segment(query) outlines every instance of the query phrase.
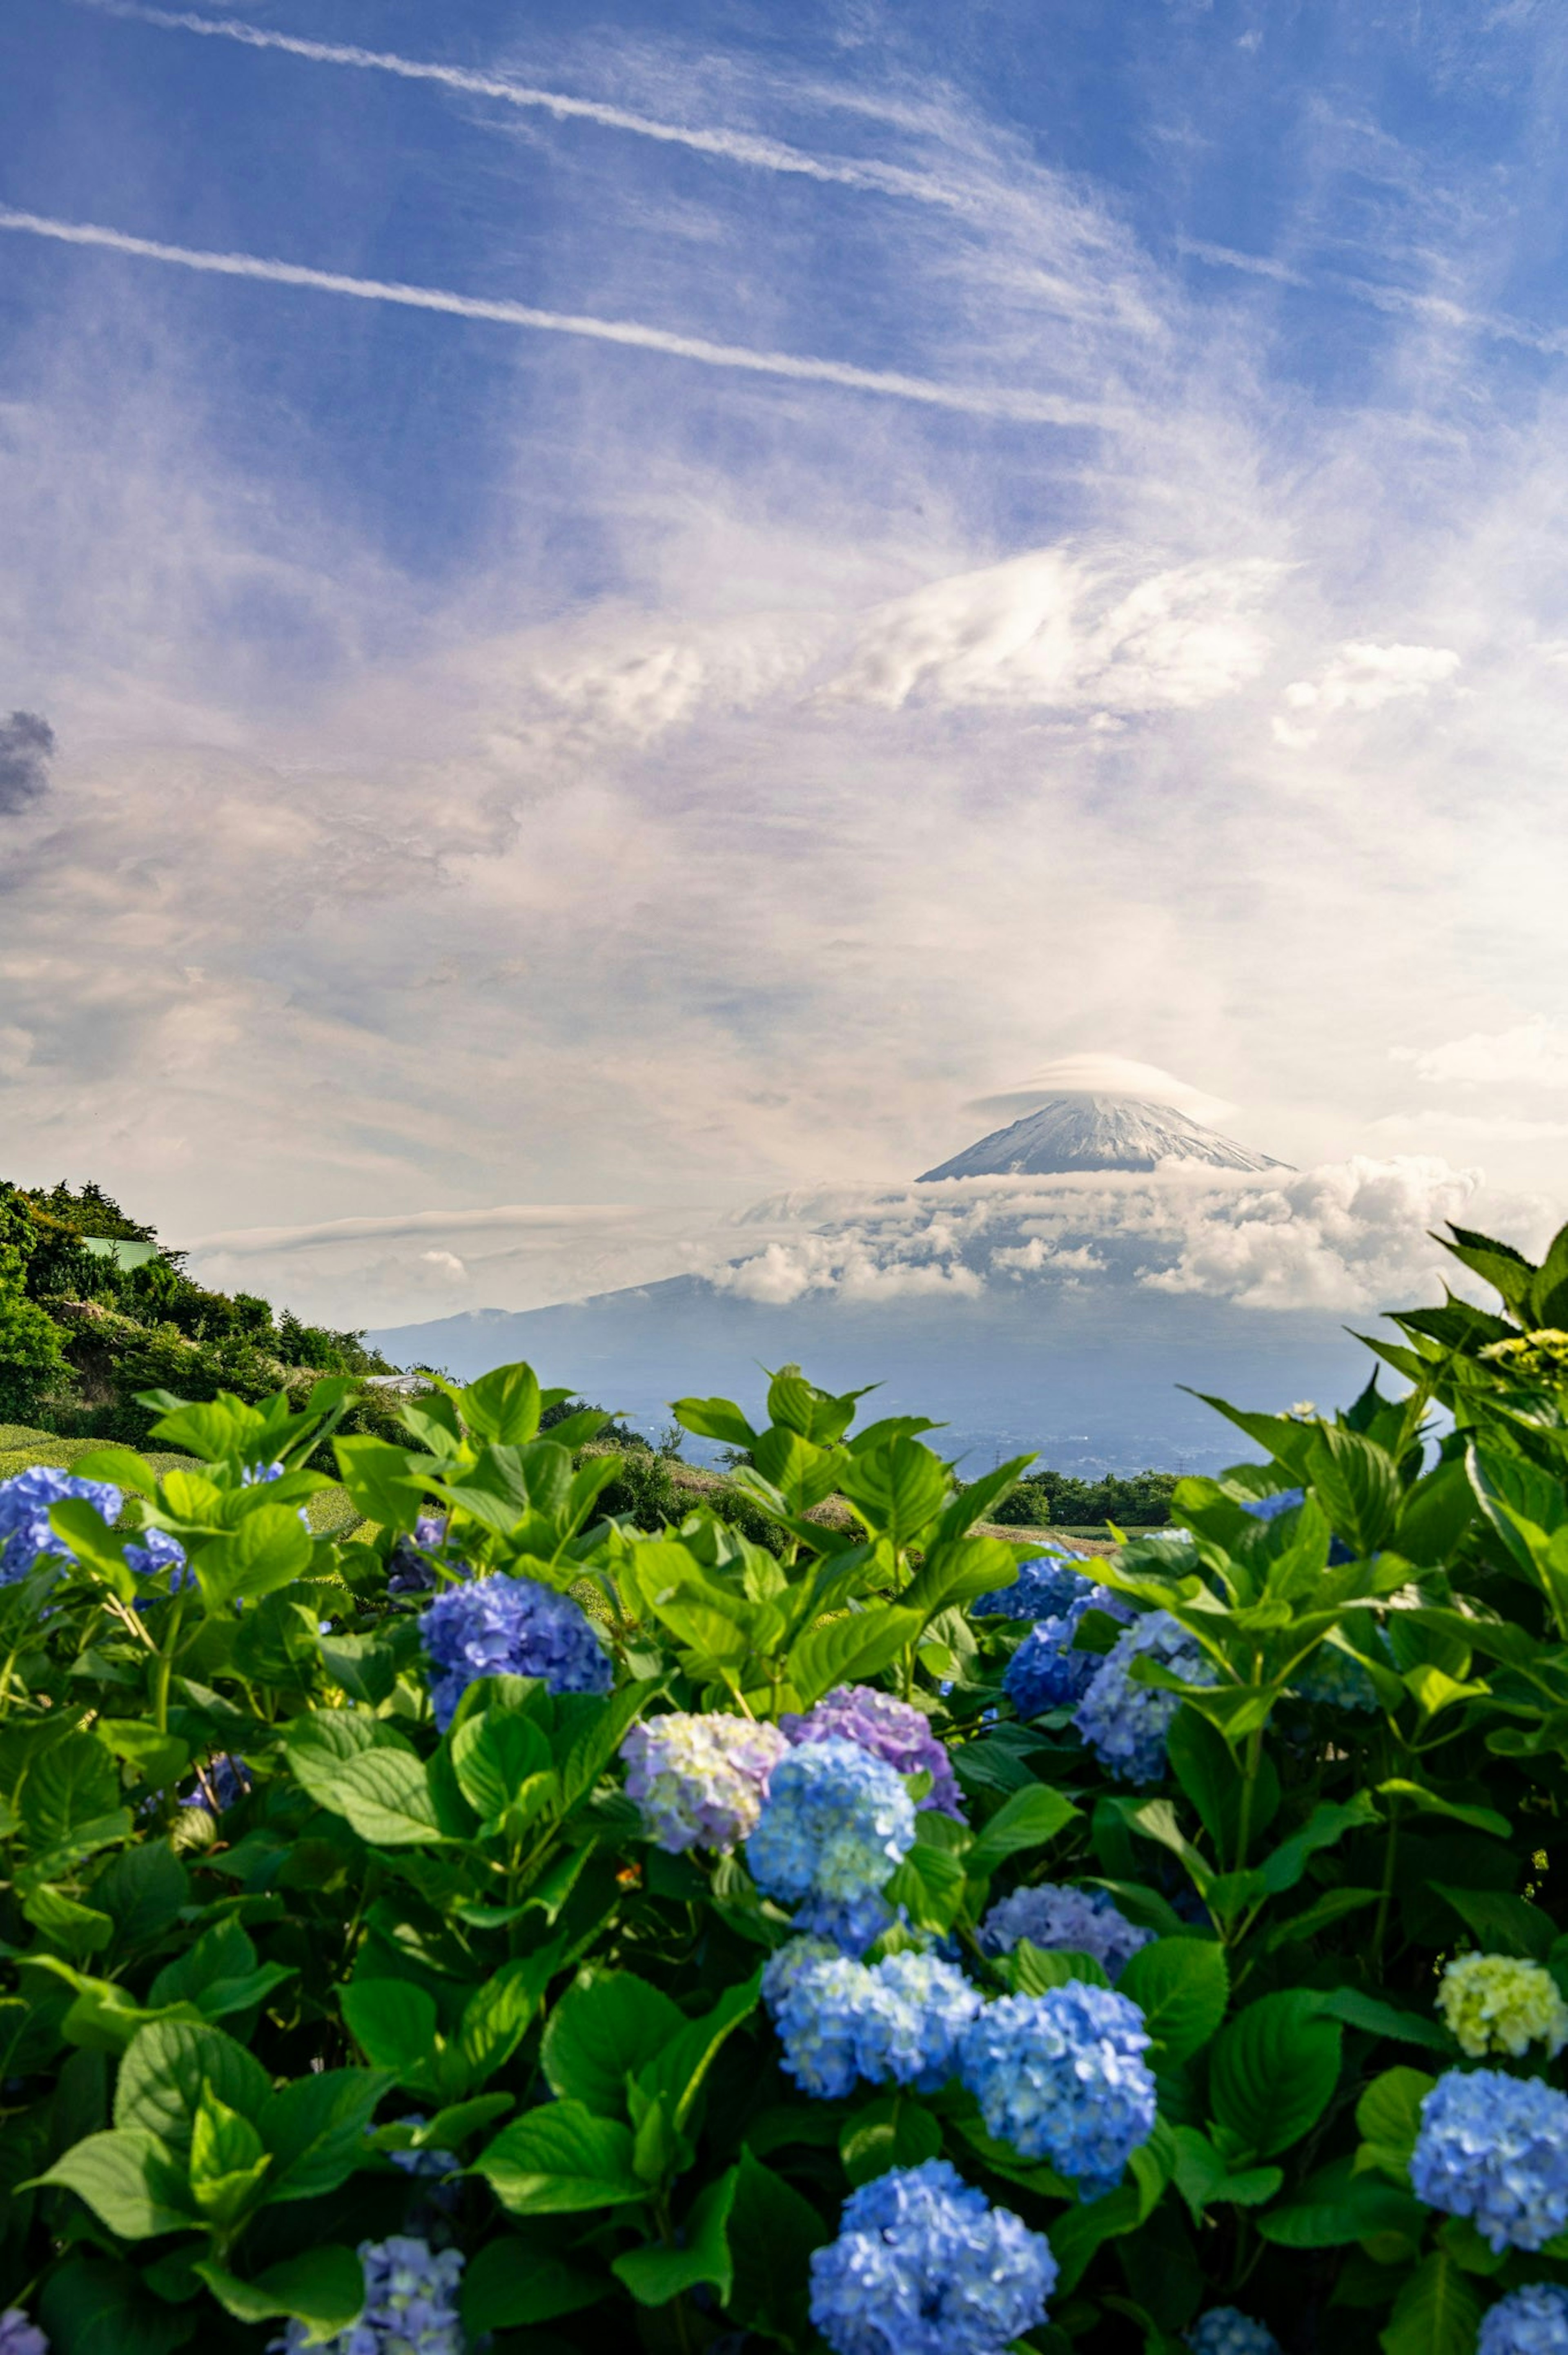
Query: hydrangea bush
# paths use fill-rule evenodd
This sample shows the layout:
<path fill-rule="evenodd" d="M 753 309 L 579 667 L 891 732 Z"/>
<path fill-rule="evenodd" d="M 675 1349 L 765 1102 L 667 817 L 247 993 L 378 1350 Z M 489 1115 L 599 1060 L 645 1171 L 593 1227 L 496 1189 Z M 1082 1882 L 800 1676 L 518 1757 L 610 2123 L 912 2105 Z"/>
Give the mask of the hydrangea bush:
<path fill-rule="evenodd" d="M 1372 1346 L 1395 1380 L 1332 1416 L 1228 1409 L 1244 1462 L 1176 1487 L 1171 1529 L 1072 1557 L 1008 1538 L 994 1520 L 1027 1457 L 966 1485 L 921 1417 L 876 1418 L 784 1368 L 756 1421 L 727 1399 L 679 1401 L 683 1426 L 736 1452 L 752 1538 L 703 1508 L 656 1530 L 604 1513 L 618 1459 L 595 1446 L 601 1421 L 517 1366 L 407 1401 L 403 1441 L 345 1432 L 352 1380 L 256 1403 L 144 1397 L 161 1466 L 119 1446 L 0 1483 L 0 2355 L 1568 2355 L 1568 1234 L 1540 1265 L 1459 1230 L 1450 1248 L 1500 1304 L 1414 1311 Z"/>

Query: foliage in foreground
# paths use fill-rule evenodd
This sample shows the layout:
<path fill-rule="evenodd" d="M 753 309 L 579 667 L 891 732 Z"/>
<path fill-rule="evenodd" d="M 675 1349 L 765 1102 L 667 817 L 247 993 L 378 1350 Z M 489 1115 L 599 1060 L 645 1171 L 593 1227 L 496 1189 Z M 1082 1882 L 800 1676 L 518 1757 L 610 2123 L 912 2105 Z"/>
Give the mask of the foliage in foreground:
<path fill-rule="evenodd" d="M 1176 1488 L 1171 1528 L 1086 1568 L 978 1531 L 1028 1460 L 963 1488 L 914 1418 L 869 1422 L 789 1370 L 772 1380 L 762 1429 L 726 1400 L 681 1401 L 681 1423 L 748 1458 L 735 1481 L 774 1535 L 767 1548 L 703 1511 L 652 1531 L 601 1512 L 619 1458 L 586 1450 L 602 1421 L 515 1366 L 408 1404 L 403 1444 L 339 1432 L 353 1384 L 323 1380 L 306 1403 L 149 1400 L 155 1438 L 191 1465 L 162 1472 L 122 1447 L 0 1487 L 0 1792 L 5 1840 L 3 2205 L 5 2355 L 162 2355 L 329 2344 L 346 2355 L 832 2349 L 842 2355 L 1001 2355 L 1001 2350 L 1515 2355 L 1568 2344 L 1568 1907 L 1561 1892 L 1568 1713 L 1568 1262 L 1567 1232 L 1541 1269 L 1462 1231 L 1455 1253 L 1499 1289 L 1504 1309 L 1414 1311 L 1382 1352 L 1411 1387 L 1401 1403 L 1369 1391 L 1337 1420 L 1228 1413 L 1257 1460 Z M 313 1535 L 301 1516 L 326 1440 L 374 1545 Z"/>

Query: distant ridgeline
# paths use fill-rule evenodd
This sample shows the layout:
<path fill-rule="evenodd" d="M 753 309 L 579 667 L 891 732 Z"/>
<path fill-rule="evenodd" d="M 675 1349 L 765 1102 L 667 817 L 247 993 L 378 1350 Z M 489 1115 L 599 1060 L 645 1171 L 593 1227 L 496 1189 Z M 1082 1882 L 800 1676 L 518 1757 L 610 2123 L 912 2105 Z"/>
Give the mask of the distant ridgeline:
<path fill-rule="evenodd" d="M 385 1374 L 396 1370 L 357 1334 L 309 1326 L 257 1295 L 208 1291 L 185 1273 L 185 1254 L 160 1245 L 154 1229 L 133 1220 L 95 1183 L 31 1192 L 0 1180 L 0 1423 L 26 1423 L 66 1434 L 140 1441 L 154 1418 L 133 1402 L 138 1391 L 164 1388 L 192 1401 L 213 1397 L 220 1388 L 248 1400 L 308 1385 L 318 1374 Z M 373 1399 L 356 1415 L 361 1428 L 380 1427 L 380 1403 Z"/>

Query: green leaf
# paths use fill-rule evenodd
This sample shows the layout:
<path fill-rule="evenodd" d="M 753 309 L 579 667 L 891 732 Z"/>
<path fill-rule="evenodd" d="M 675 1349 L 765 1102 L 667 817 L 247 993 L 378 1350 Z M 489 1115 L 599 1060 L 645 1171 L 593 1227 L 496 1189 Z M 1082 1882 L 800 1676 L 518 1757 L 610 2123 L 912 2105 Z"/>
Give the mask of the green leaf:
<path fill-rule="evenodd" d="M 1107 2241 L 1136 2230 L 1141 2219 L 1141 2195 L 1137 2185 L 1126 2185 L 1092 2201 L 1078 2204 L 1053 2221 L 1047 2234 L 1060 2270 L 1055 2294 L 1063 2299 L 1075 2288 L 1098 2248 Z"/>
<path fill-rule="evenodd" d="M 648 2189 L 632 2169 L 632 2133 L 620 2121 L 597 2115 L 580 2103 L 567 2098 L 532 2111 L 511 2122 L 480 2157 L 471 2170 L 486 2179 L 503 2206 L 515 2214 L 575 2212 L 645 2200 Z"/>
<path fill-rule="evenodd" d="M 236 1600 L 251 1603 L 291 1584 L 310 1568 L 313 1540 L 288 1505 L 266 1503 L 249 1510 L 233 1531 L 198 1546 L 189 1560 L 207 1610 L 225 1614 Z"/>
<path fill-rule="evenodd" d="M 841 1479 L 841 1491 L 872 1534 L 885 1538 L 899 1550 L 916 1541 L 946 1502 L 949 1482 L 947 1467 L 936 1455 L 919 1442 L 907 1436 L 853 1456 Z"/>
<path fill-rule="evenodd" d="M 733 2168 L 700 2193 L 686 2222 L 681 2246 L 652 2245 L 626 2253 L 611 2260 L 611 2270 L 641 2306 L 662 2307 L 677 2296 L 704 2284 L 714 2288 L 721 2304 L 728 2302 L 734 2272 L 726 2232 L 738 2179 L 738 2169 Z"/>
<path fill-rule="evenodd" d="M 274 2163 L 266 2195 L 270 2203 L 318 2198 L 339 2188 L 366 2156 L 366 2133 L 376 2108 L 391 2083 L 388 2073 L 379 2070 L 339 2069 L 314 2073 L 281 2087 L 270 2099 L 260 2125 Z"/>
<path fill-rule="evenodd" d="M 967 1858 L 968 1873 L 978 1881 L 993 1872 L 1007 1858 L 1048 1845 L 1080 1811 L 1058 1791 L 1050 1785 L 1034 1784 L 1013 1794 L 983 1827 Z"/>
<path fill-rule="evenodd" d="M 195 2334 L 196 2321 L 193 2314 L 150 2294 L 134 2267 L 78 2245 L 47 2274 L 37 2296 L 34 2315 L 60 2355 L 171 2355 Z"/>
<path fill-rule="evenodd" d="M 1351 1431 L 1327 1425 L 1317 1428 L 1308 1464 L 1308 1477 L 1336 1531 L 1359 1557 L 1368 1557 L 1386 1546 L 1398 1521 L 1404 1497 L 1395 1465 L 1387 1453 L 1370 1440 Z"/>
<path fill-rule="evenodd" d="M 828 1690 L 841 1682 L 864 1682 L 876 1675 L 917 1639 L 924 1624 L 923 1613 L 900 1607 L 885 1607 L 858 1613 L 812 1627 L 794 1645 L 788 1657 L 788 1679 L 794 1688 L 801 1709 L 809 1709 Z"/>
<path fill-rule="evenodd" d="M 542 2225 L 489 2242 L 468 2261 L 460 2293 L 461 2317 L 467 2336 L 474 2340 L 492 2331 L 538 2325 L 593 2305 L 609 2294 L 609 2280 L 602 2267 L 576 2265 L 558 2253 L 559 2229 Z"/>
<path fill-rule="evenodd" d="M 1026 1939 L 1021 1939 L 1006 1956 L 1004 1966 L 1012 1992 L 1033 1996 L 1075 1981 L 1106 1987 L 1111 1984 L 1103 1966 L 1095 1956 L 1067 1949 L 1037 1947 Z"/>
<path fill-rule="evenodd" d="M 1200 2129 L 1186 2124 L 1173 2128 L 1172 2140 L 1175 2147 L 1173 2179 L 1196 2223 L 1201 2221 L 1205 2208 L 1220 2201 L 1247 2207 L 1262 2205 L 1274 2196 L 1284 2181 L 1283 2169 L 1263 2167 L 1232 2174 L 1225 2158 Z"/>
<path fill-rule="evenodd" d="M 882 2095 L 852 2113 L 842 2123 L 837 2146 L 850 2185 L 857 2187 L 895 2168 L 916 2167 L 939 2156 L 942 2146 L 941 2122 L 916 2100 L 895 2091 Z"/>
<path fill-rule="evenodd" d="M 22 1820 L 36 1854 L 63 1846 L 85 1825 L 109 1816 L 117 1807 L 121 1795 L 120 1777 L 111 1754 L 91 1733 L 73 1732 L 45 1751 L 23 1783 L 18 1804 Z"/>
<path fill-rule="evenodd" d="M 1240 2151 L 1263 2159 L 1291 2147 L 1317 2122 L 1332 2096 L 1338 2078 L 1341 2032 L 1338 2023 L 1317 2013 L 1314 1996 L 1303 1989 L 1264 1996 L 1234 2017 L 1213 2045 L 1210 2061 L 1210 2096 L 1215 2119 L 1234 2136 Z"/>
<path fill-rule="evenodd" d="M 423 1483 L 410 1474 L 407 1451 L 370 1435 L 334 1438 L 332 1442 L 340 1478 L 362 1518 L 398 1535 L 413 1530 L 424 1494 Z"/>
<path fill-rule="evenodd" d="M 189 2168 L 192 2196 L 204 2220 L 220 2231 L 229 2230 L 256 2201 L 271 2160 L 254 2125 L 221 2102 L 205 2086 L 194 2120 Z"/>
<path fill-rule="evenodd" d="M 991 1537 L 955 1537 L 940 1539 L 927 1550 L 922 1568 L 900 1597 L 902 1604 L 929 1617 L 947 1608 L 965 1605 L 982 1594 L 1015 1584 L 1019 1560 L 1012 1544 Z"/>
<path fill-rule="evenodd" d="M 130 1948 L 153 1942 L 175 1922 L 188 1895 L 188 1876 L 165 1839 L 151 1838 L 115 1858 L 98 1877 L 92 1886 L 93 1902 L 111 1914 L 121 1937 Z"/>
<path fill-rule="evenodd" d="M 450 1741 L 450 1756 L 461 1789 L 482 1820 L 498 1819 L 527 1779 L 550 1766 L 550 1747 L 539 1727 L 520 1710 L 491 1709 L 457 1725 Z"/>
<path fill-rule="evenodd" d="M 123 2127 L 90 2135 L 67 2150 L 43 2176 L 31 2179 L 37 2184 L 62 2187 L 77 2192 L 118 2238 L 132 2241 L 192 2228 L 196 2219 L 185 2205 L 179 2170 L 172 2154 L 155 2135 L 141 2127 Z"/>
<path fill-rule="evenodd" d="M 426 1768 L 411 1751 L 376 1746 L 338 1763 L 324 1787 L 312 1794 L 342 1816 L 368 1844 L 385 1847 L 441 1844 L 448 1835 L 442 1830 Z"/>
<path fill-rule="evenodd" d="M 138 1767 L 144 1781 L 154 1788 L 165 1788 L 185 1774 L 192 1754 L 187 1742 L 159 1732 L 144 1720 L 122 1720 L 102 1716 L 94 1723 L 93 1733 L 115 1757 Z"/>
<path fill-rule="evenodd" d="M 318 2336 L 346 2330 L 364 2309 L 366 2289 L 362 2262 L 351 2248 L 328 2243 L 272 2265 L 249 2281 L 242 2280 L 212 2262 L 196 2260 L 191 2267 L 227 2312 L 244 2323 L 255 2324 L 283 2318 L 301 2319 Z"/>
<path fill-rule="evenodd" d="M 1469 2278 L 1448 2254 L 1438 2251 L 1426 2256 L 1406 2281 L 1397 2296 L 1389 2326 L 1379 2336 L 1384 2355 L 1472 2355 L 1482 2311 L 1479 2298 Z"/>
<path fill-rule="evenodd" d="M 738 2328 L 769 2335 L 789 2346 L 804 2342 L 810 2255 L 831 2236 L 816 2210 L 799 2190 L 768 2167 L 747 2148 L 743 2148 L 728 2231 L 735 2269 L 727 2312 Z"/>
<path fill-rule="evenodd" d="M 1257 2228 L 1262 2238 L 1277 2245 L 1301 2250 L 1345 2246 L 1390 2233 L 1418 2241 L 1425 2225 L 1426 2212 L 1410 2192 L 1369 2173 L 1355 2174 L 1349 2159 L 1340 2159 L 1309 2178 L 1291 2200 L 1259 2218 Z"/>
<path fill-rule="evenodd" d="M 1218 1855 L 1234 1856 L 1239 1836 L 1244 1780 L 1231 1746 L 1218 1728 L 1193 1708 L 1180 1707 L 1169 1729 L 1167 1746 L 1171 1772 L 1196 1810 Z M 1249 1820 L 1252 1837 L 1261 1837 L 1277 1811 L 1280 1793 L 1277 1771 L 1265 1753 L 1255 1782 Z"/>
<path fill-rule="evenodd" d="M 1118 1979 L 1118 1990 L 1139 2005 L 1158 2049 L 1154 2065 L 1166 2068 L 1192 2058 L 1220 2028 L 1229 1998 L 1229 1977 L 1224 1950 L 1216 1944 L 1193 1937 L 1166 1937 L 1144 1946 L 1129 1958 Z"/>
<path fill-rule="evenodd" d="M 559 1942 L 503 1965 L 468 1997 L 457 2043 L 468 2083 L 482 2083 L 510 2059 L 523 2037 L 552 1977 L 561 1966 L 562 1949 Z M 565 1860 L 574 1868 L 586 1851 Z"/>
<path fill-rule="evenodd" d="M 428 2092 L 434 2089 L 433 2062 L 436 2050 L 439 2017 L 435 2000 L 425 1988 L 410 1979 L 366 1978 L 344 1982 L 340 1990 L 340 2002 L 345 2024 L 371 2064 L 388 2071 L 411 2092 Z"/>
<path fill-rule="evenodd" d="M 649 2096 L 664 2101 L 676 2129 L 683 2128 L 711 2065 L 729 2035 L 754 2011 L 761 1995 L 761 1969 L 747 1980 L 729 1986 L 708 2012 L 686 2023 L 641 2073 L 641 2087 Z"/>
<path fill-rule="evenodd" d="M 494 1369 L 460 1392 L 459 1406 L 465 1427 L 476 1439 L 509 1446 L 524 1446 L 537 1434 L 541 1412 L 541 1388 L 532 1368 L 521 1363 Z"/>
<path fill-rule="evenodd" d="M 735 1402 L 720 1398 L 700 1399 L 689 1396 L 672 1402 L 672 1412 L 679 1425 L 696 1435 L 710 1438 L 749 1453 L 758 1436 Z"/>
<path fill-rule="evenodd" d="M 688 2023 L 677 2006 L 664 1993 L 629 1972 L 614 1972 L 579 1980 L 554 2008 L 541 2046 L 541 2063 L 552 2091 L 603 2116 L 624 2116 L 627 2112 L 627 2077 L 636 2077 Z"/>
<path fill-rule="evenodd" d="M 1453 1909 L 1487 1950 L 1544 1963 L 1558 1933 L 1551 1916 L 1521 1897 L 1501 1891 L 1460 1888 L 1433 1881 L 1432 1888 Z"/>
<path fill-rule="evenodd" d="M 1420 2131 L 1422 2104 L 1437 2081 L 1425 2073 L 1400 2065 L 1381 2073 L 1363 2092 L 1356 2107 L 1356 2124 L 1365 2141 L 1408 2158 Z"/>
<path fill-rule="evenodd" d="M 47 1883 L 31 1890 L 22 1907 L 24 1917 L 78 1963 L 107 1945 L 114 1935 L 115 1924 L 109 1915 L 75 1901 Z"/>
<path fill-rule="evenodd" d="M 115 2126 L 147 2129 L 180 2155 L 189 2150 L 196 2113 L 206 2084 L 224 2104 L 258 2123 L 271 2093 L 265 2070 L 238 2041 L 215 2027 L 166 2019 L 145 2025 L 132 2038 L 121 2062 L 114 2100 Z"/>
<path fill-rule="evenodd" d="M 870 1393 L 871 1385 L 839 1396 L 823 1391 L 805 1380 L 797 1367 L 788 1365 L 771 1377 L 768 1399 L 768 1411 L 772 1422 L 797 1433 L 819 1445 L 832 1445 L 842 1439 L 853 1422 L 859 1399 Z"/>
<path fill-rule="evenodd" d="M 1378 1796 L 1399 1801 L 1420 1811 L 1446 1817 L 1503 1840 L 1512 1836 L 1509 1819 L 1490 1808 L 1450 1800 L 1426 1786 L 1404 1778 L 1392 1778 L 1374 1786 Z"/>
<path fill-rule="evenodd" d="M 1353 1802 L 1344 1805 L 1319 1802 L 1302 1828 L 1280 1843 L 1256 1868 L 1269 1894 L 1281 1894 L 1298 1884 L 1313 1854 L 1335 1846 L 1349 1832 L 1364 1828 L 1375 1820 L 1375 1813 L 1365 1793 L 1359 1793 Z"/>
<path fill-rule="evenodd" d="M 1318 2009 L 1351 2027 L 1379 2036 L 1446 2052 L 1452 2051 L 1452 2041 L 1438 2022 L 1424 2015 L 1380 2000 L 1353 1988 L 1340 1988 L 1319 1998 Z"/>
<path fill-rule="evenodd" d="M 906 1907 L 915 1927 L 944 1934 L 951 1928 L 962 1907 L 968 1881 L 963 1859 L 938 1848 L 917 1842 L 885 1883 L 885 1896 L 894 1908 Z"/>

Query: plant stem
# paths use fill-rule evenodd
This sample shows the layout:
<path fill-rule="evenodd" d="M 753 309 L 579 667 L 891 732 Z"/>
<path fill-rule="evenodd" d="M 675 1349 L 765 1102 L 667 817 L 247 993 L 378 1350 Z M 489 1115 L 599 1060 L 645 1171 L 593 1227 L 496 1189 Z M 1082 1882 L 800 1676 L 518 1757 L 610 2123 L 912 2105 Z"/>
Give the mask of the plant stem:
<path fill-rule="evenodd" d="M 1378 1911 L 1375 1923 L 1372 1953 L 1373 1973 L 1381 1978 L 1383 1967 L 1384 1945 L 1393 1897 L 1400 1820 L 1400 1801 L 1392 1796 L 1389 1799 L 1389 1822 Z"/>

